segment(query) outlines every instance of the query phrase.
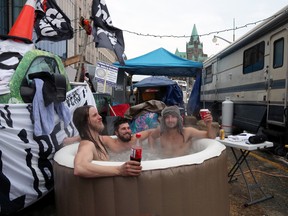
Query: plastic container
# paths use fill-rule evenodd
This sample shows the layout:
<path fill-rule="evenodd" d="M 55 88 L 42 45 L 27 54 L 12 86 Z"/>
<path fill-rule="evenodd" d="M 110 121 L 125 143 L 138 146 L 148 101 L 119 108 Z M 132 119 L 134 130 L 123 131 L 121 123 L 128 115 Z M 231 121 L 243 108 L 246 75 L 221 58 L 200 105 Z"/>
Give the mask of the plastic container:
<path fill-rule="evenodd" d="M 227 136 L 232 134 L 233 112 L 233 108 L 234 104 L 233 103 L 228 96 L 225 101 L 222 102 L 222 129 L 224 129 L 226 137 Z"/>
<path fill-rule="evenodd" d="M 209 113 L 211 112 L 207 109 L 200 109 L 199 114 L 200 112 L 201 119 L 203 120 L 208 113 Z"/>

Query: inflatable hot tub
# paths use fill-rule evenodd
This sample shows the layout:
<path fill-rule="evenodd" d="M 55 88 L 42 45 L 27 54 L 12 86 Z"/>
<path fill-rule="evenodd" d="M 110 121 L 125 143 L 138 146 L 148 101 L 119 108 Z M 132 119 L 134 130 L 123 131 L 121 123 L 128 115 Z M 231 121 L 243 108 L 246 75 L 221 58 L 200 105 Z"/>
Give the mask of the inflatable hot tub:
<path fill-rule="evenodd" d="M 149 216 L 186 216 L 190 215 L 203 216 L 229 216 L 229 205 L 227 171 L 227 158 L 225 146 L 215 140 L 207 139 L 200 139 L 193 142 L 193 154 L 175 158 L 156 160 L 142 161 L 143 173 L 138 177 L 118 177 L 84 178 L 73 175 L 73 166 L 74 156 L 77 152 L 78 144 L 73 144 L 60 149 L 55 155 L 54 162 L 55 199 L 58 216 Z M 124 162 L 94 161 L 92 162 L 106 166 L 122 164 Z"/>

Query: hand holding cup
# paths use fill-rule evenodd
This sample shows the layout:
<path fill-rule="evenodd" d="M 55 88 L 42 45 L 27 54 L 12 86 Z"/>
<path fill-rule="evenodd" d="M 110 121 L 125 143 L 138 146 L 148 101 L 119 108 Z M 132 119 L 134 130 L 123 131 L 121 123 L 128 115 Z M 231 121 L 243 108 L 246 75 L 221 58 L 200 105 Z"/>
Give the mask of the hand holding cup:
<path fill-rule="evenodd" d="M 202 120 L 204 120 L 207 114 L 210 114 L 210 111 L 207 109 L 200 109 L 200 115 Z"/>
<path fill-rule="evenodd" d="M 212 123 L 213 119 L 213 118 L 210 111 L 207 109 L 201 109 L 200 112 L 201 119 L 207 124 L 208 123 Z"/>

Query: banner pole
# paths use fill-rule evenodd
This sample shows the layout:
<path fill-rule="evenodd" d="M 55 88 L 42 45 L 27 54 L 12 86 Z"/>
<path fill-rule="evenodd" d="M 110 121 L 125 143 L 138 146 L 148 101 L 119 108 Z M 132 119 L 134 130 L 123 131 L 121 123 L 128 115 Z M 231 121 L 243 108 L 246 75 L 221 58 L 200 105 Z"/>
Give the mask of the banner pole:
<path fill-rule="evenodd" d="M 88 38 L 88 34 L 85 34 L 84 39 L 84 41 L 82 49 L 80 55 L 80 61 L 76 76 L 76 82 L 80 82 L 82 71 L 83 66 L 85 58 L 86 46 L 87 46 Z"/>
<path fill-rule="evenodd" d="M 107 70 L 105 73 L 104 85 L 103 88 L 103 93 L 106 93 L 107 77 Z"/>

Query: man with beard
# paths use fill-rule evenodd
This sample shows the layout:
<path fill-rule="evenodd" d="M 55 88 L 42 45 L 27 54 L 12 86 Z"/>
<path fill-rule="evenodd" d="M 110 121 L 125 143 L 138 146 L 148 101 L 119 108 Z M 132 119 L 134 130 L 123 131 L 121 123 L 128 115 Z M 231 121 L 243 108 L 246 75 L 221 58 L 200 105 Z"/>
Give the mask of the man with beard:
<path fill-rule="evenodd" d="M 104 144 L 113 152 L 120 153 L 131 149 L 132 145 L 136 144 L 136 136 L 131 134 L 133 133 L 132 132 L 130 128 L 129 121 L 128 119 L 120 117 L 118 117 L 114 122 L 114 132 L 117 137 L 118 138 L 114 138 L 110 136 L 101 136 L 101 138 Z M 149 129 L 149 130 L 142 131 L 137 134 L 141 134 L 141 138 L 139 138 L 140 143 L 144 140 L 148 138 L 149 134 L 153 131 L 153 129 Z"/>
<path fill-rule="evenodd" d="M 212 127 L 212 123 L 213 119 L 210 113 L 206 115 L 206 116 L 203 120 L 207 127 L 207 131 L 203 131 L 192 127 L 183 127 L 183 120 L 180 114 L 179 108 L 176 106 L 170 106 L 163 109 L 161 113 L 162 117 L 160 121 L 160 126 L 151 133 L 149 143 L 152 148 L 154 148 L 156 139 L 160 139 L 159 148 L 160 154 L 164 157 L 174 157 L 186 155 L 190 153 L 192 142 L 192 138 L 209 138 L 214 139 L 216 136 L 216 131 Z"/>
<path fill-rule="evenodd" d="M 92 163 L 93 160 L 105 161 L 109 160 L 109 156 L 105 145 L 101 139 L 99 134 L 104 128 L 102 118 L 98 112 L 97 108 L 93 106 L 85 106 L 79 107 L 74 111 L 73 118 L 73 122 L 79 133 L 80 138 L 81 138 L 77 153 L 76 153 L 74 161 L 74 175 L 85 177 L 93 177 L 116 176 L 136 176 L 140 175 L 142 168 L 139 161 L 128 161 L 120 166 L 103 166 Z"/>

